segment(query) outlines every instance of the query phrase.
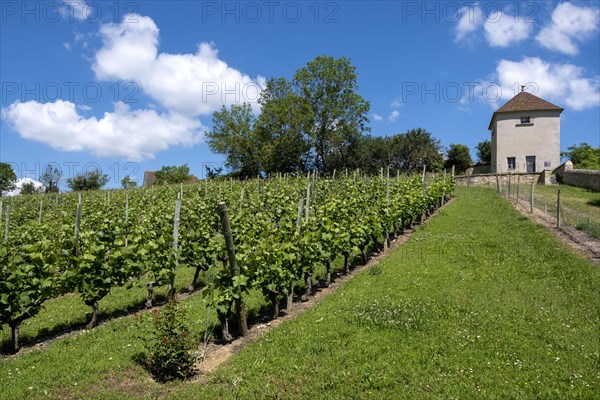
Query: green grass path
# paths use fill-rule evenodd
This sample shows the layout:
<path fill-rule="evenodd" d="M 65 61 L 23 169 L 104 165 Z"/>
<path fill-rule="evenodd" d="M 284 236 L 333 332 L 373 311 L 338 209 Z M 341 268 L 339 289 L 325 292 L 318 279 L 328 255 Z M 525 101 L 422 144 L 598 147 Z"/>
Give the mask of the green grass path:
<path fill-rule="evenodd" d="M 57 398 L 288 399 L 446 399 L 453 398 L 512 399 L 594 399 L 600 390 L 600 269 L 570 251 L 541 227 L 536 227 L 490 189 L 458 189 L 456 200 L 375 268 L 358 275 L 310 311 L 274 329 L 227 362 L 205 384 L 190 382 L 161 385 L 149 381 L 143 370 L 129 359 L 139 344 L 130 338 L 135 327 L 125 319 L 109 324 L 97 333 L 91 332 L 0 364 L 0 398 L 20 398 L 24 394 L 37 398 Z M 112 340 L 111 353 L 97 342 Z M 86 380 L 86 368 L 95 375 Z M 189 307 L 202 307 L 194 301 Z M 86 365 L 97 362 L 101 368 Z M 63 366 L 73 363 L 72 370 Z"/>

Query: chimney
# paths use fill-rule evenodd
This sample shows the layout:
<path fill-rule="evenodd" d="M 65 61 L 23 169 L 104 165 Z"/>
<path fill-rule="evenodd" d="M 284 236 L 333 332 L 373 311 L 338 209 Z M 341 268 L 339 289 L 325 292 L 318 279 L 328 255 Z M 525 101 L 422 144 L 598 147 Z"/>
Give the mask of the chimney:
<path fill-rule="evenodd" d="M 521 92 L 524 92 L 525 86 L 526 85 L 521 85 Z"/>

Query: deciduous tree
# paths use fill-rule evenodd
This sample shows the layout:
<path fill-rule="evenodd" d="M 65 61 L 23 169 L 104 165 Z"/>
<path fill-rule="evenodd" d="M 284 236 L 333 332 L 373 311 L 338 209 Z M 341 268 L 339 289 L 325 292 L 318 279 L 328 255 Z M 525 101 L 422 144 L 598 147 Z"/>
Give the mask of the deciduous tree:
<path fill-rule="evenodd" d="M 477 144 L 476 149 L 477 156 L 479 163 L 484 164 L 491 164 L 491 141 L 487 140 L 484 141 Z"/>
<path fill-rule="evenodd" d="M 261 93 L 259 101 L 261 105 L 261 112 L 255 124 L 257 138 L 260 142 L 262 158 L 261 166 L 265 173 L 284 172 L 300 172 L 306 170 L 310 144 L 306 133 L 310 128 L 310 124 L 308 103 L 294 92 L 291 83 L 284 78 L 273 78 L 267 82 L 265 89 Z"/>
<path fill-rule="evenodd" d="M 16 180 L 16 175 L 13 169 L 10 164 L 6 163 L 0 162 L 0 196 L 14 189 Z"/>
<path fill-rule="evenodd" d="M 180 166 L 163 166 L 160 170 L 156 171 L 156 184 L 175 184 L 182 183 L 188 181 L 191 177 L 189 168 L 186 163 Z"/>
<path fill-rule="evenodd" d="M 59 187 L 58 187 L 60 180 L 62 177 L 62 173 L 59 167 L 49 164 L 44 171 L 40 177 L 40 181 L 44 186 L 46 193 L 55 193 L 59 192 Z"/>
<path fill-rule="evenodd" d="M 316 168 L 322 171 L 329 171 L 334 169 L 327 164 L 330 155 L 335 154 L 343 160 L 347 160 L 349 155 L 348 149 L 364 131 L 368 131 L 366 124 L 368 120 L 367 114 L 371 105 L 357 93 L 358 88 L 356 71 L 348 58 L 336 58 L 325 56 L 319 56 L 297 71 L 293 78 L 293 82 L 298 94 L 308 105 L 308 118 L 310 122 L 308 132 L 314 152 L 314 163 Z"/>
<path fill-rule="evenodd" d="M 454 165 L 456 173 L 464 173 L 471 165 L 473 163 L 468 146 L 460 144 L 451 144 L 447 155 L 447 159 L 445 165 L 446 168 L 450 168 Z"/>
<path fill-rule="evenodd" d="M 74 191 L 79 191 L 98 190 L 102 188 L 109 180 L 109 176 L 96 169 L 96 170 L 86 172 L 78 175 L 72 178 L 67 179 L 67 184 L 70 189 Z"/>
<path fill-rule="evenodd" d="M 207 133 L 207 141 L 212 151 L 226 156 L 226 165 L 235 173 L 242 177 L 254 177 L 258 175 L 261 169 L 261 142 L 254 128 L 256 118 L 253 114 L 250 104 L 244 103 L 240 105 L 233 104 L 229 109 L 224 105 L 220 111 L 213 114 L 213 126 L 211 131 Z"/>
<path fill-rule="evenodd" d="M 591 169 L 600 170 L 600 147 L 593 147 L 587 143 L 582 143 L 579 145 L 575 145 L 568 147 L 568 151 L 560 153 L 562 158 L 568 158 L 573 164 L 575 168 L 582 169 Z"/>

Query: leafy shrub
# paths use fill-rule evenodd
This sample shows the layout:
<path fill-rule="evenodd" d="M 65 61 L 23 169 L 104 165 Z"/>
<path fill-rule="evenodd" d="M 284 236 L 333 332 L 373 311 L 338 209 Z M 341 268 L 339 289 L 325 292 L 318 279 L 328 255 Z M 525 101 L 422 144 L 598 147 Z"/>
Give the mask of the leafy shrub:
<path fill-rule="evenodd" d="M 193 375 L 193 366 L 197 358 L 192 352 L 195 342 L 185 323 L 185 312 L 177 301 L 170 301 L 162 310 L 154 309 L 151 314 L 153 329 L 149 338 L 146 342 L 146 347 L 149 352 L 146 363 L 148 369 L 158 381 L 164 382 L 178 379 L 183 380 Z"/>

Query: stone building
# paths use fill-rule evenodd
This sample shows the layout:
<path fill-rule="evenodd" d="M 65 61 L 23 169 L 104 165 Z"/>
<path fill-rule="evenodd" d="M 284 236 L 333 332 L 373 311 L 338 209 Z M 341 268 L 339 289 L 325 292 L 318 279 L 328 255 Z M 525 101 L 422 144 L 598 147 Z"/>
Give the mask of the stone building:
<path fill-rule="evenodd" d="M 525 91 L 522 86 L 522 91 L 493 113 L 488 129 L 491 131 L 492 154 L 491 173 L 522 172 L 540 172 L 544 170 L 552 170 L 560 166 L 560 114 L 564 109 Z"/>

